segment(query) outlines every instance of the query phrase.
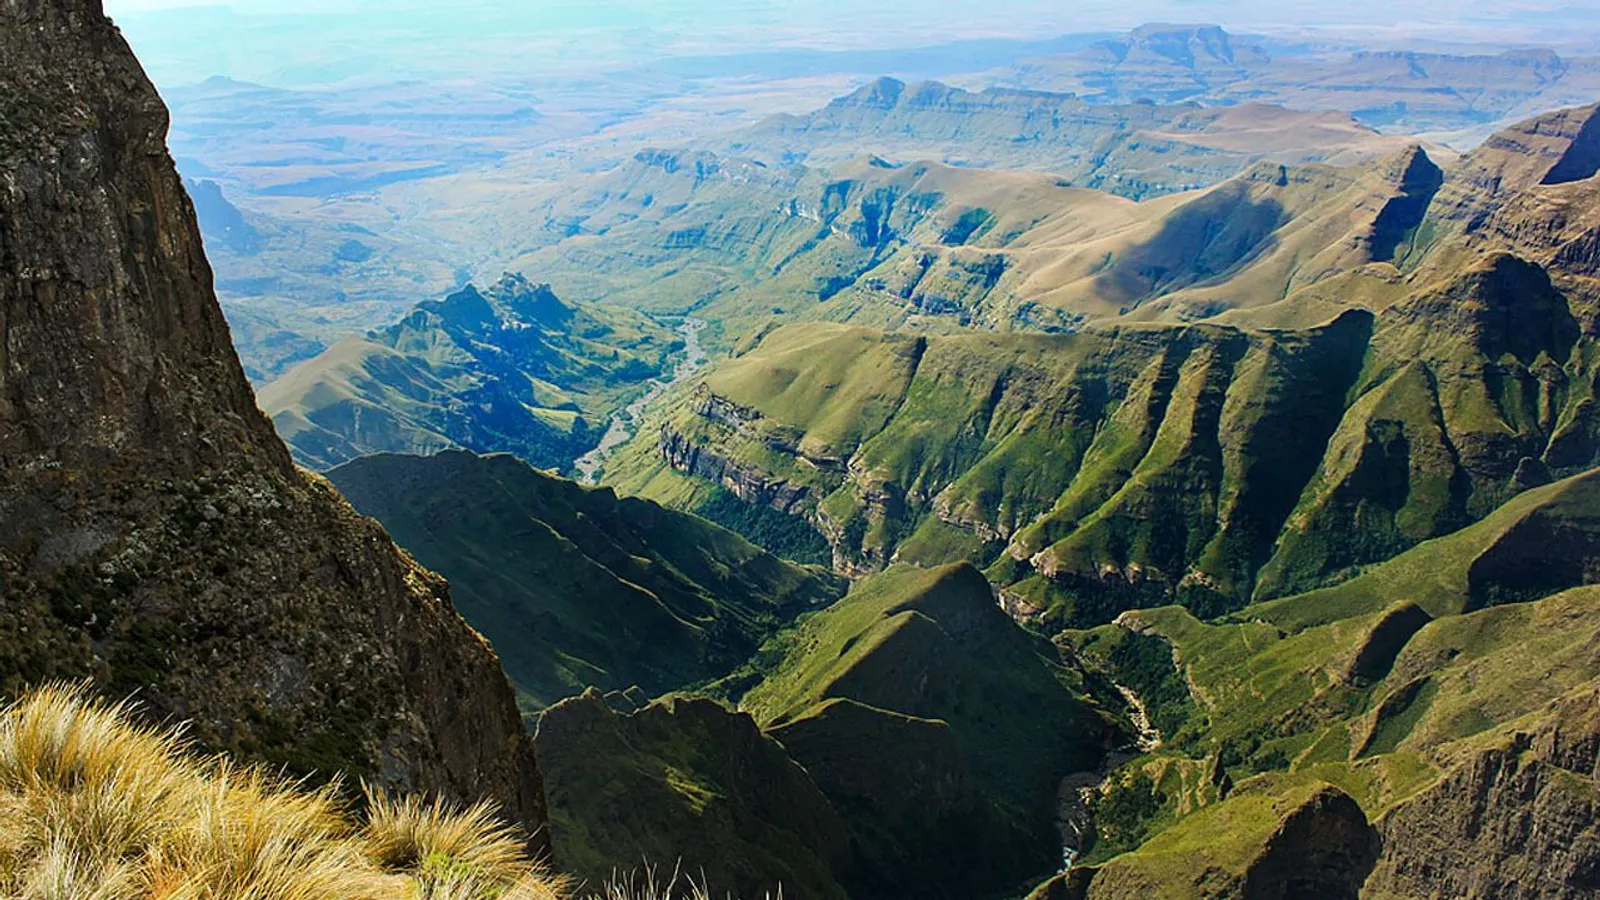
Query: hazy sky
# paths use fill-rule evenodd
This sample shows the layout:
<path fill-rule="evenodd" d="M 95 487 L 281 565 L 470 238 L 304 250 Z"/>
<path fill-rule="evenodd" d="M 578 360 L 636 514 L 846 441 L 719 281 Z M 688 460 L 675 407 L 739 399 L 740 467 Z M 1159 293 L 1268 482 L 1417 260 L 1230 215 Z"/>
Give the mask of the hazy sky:
<path fill-rule="evenodd" d="M 1357 29 L 1375 37 L 1539 42 L 1558 41 L 1590 51 L 1600 48 L 1600 0 L 1205 0 L 731 0 L 214 0 L 105 0 L 106 11 L 118 20 L 158 83 L 197 81 L 214 74 L 285 84 L 310 84 L 347 79 L 438 75 L 519 67 L 531 71 L 613 68 L 665 56 L 797 47 L 829 49 L 926 45 L 973 37 L 1047 37 L 1066 33 L 1125 29 L 1150 21 L 1216 22 L 1237 31 L 1281 32 L 1307 28 Z"/>

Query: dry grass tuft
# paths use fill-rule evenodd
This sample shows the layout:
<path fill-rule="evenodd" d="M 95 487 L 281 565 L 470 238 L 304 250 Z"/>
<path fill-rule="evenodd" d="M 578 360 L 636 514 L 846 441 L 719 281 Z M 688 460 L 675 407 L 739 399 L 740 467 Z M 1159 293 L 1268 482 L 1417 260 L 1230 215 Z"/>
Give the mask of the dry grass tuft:
<path fill-rule="evenodd" d="M 260 770 L 193 756 L 176 733 L 137 725 L 126 706 L 98 703 L 81 688 L 50 685 L 0 709 L 0 897 L 9 900 L 530 900 L 559 900 L 562 882 L 525 857 L 519 834 L 497 821 L 490 806 L 456 810 L 446 805 L 374 795 L 367 823 L 359 823 L 337 802 L 333 789 L 309 790 Z"/>
<path fill-rule="evenodd" d="M 663 875 L 660 869 L 648 863 L 642 867 L 626 873 L 616 873 L 598 894 L 591 895 L 587 900 L 714 900 L 703 876 L 698 880 L 683 873 L 680 867 L 675 867 L 669 876 Z M 784 900 L 781 885 L 775 895 L 769 892 L 762 900 Z M 731 895 L 725 900 L 734 900 Z"/>

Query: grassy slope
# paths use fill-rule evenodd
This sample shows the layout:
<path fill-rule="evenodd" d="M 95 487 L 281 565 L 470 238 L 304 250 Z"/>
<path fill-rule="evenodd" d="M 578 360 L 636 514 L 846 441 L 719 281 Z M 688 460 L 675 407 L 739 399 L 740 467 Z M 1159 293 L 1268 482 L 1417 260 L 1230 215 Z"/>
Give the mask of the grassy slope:
<path fill-rule="evenodd" d="M 1569 584 L 1583 583 L 1587 553 L 1592 552 L 1600 527 L 1600 472 L 1593 471 L 1517 496 L 1492 515 L 1456 533 L 1423 544 L 1362 575 L 1331 588 L 1255 605 L 1245 613 L 1291 631 L 1378 611 L 1398 599 L 1415 602 L 1436 616 L 1454 614 L 1504 598 L 1536 596 Z M 1508 556 L 1510 565 L 1496 565 L 1496 561 Z"/>
<path fill-rule="evenodd" d="M 913 736 L 932 722 L 943 723 L 953 744 L 946 771 L 928 774 L 928 784 L 968 783 L 985 801 L 974 804 L 957 789 L 947 803 L 976 805 L 962 821 L 950 824 L 970 841 L 951 866 L 977 867 L 956 877 L 962 883 L 993 884 L 1046 868 L 1057 851 L 1052 821 L 1055 786 L 1064 775 L 1091 767 L 1107 725 L 1078 697 L 1049 644 L 1015 626 L 995 604 L 989 584 L 969 565 L 928 570 L 899 568 L 862 583 L 839 604 L 805 619 L 763 651 L 757 682 L 742 696 L 741 705 L 779 735 L 804 733 L 807 751 L 824 755 L 811 761 L 837 781 L 848 781 L 887 763 L 871 754 L 938 738 Z M 883 858 L 898 859 L 896 848 L 884 848 L 882 821 L 897 816 L 892 803 L 858 806 L 854 824 Z M 884 728 L 891 739 L 845 753 L 841 742 L 855 727 Z M 934 835 L 900 834 L 901 841 L 938 840 Z M 854 707 L 837 708 L 840 700 L 854 701 Z M 835 720 L 827 726 L 812 721 L 820 717 Z"/>
<path fill-rule="evenodd" d="M 871 570 L 895 558 L 930 565 L 957 559 L 981 560 L 1012 595 L 1055 620 L 1079 625 L 1109 620 L 1118 610 L 1177 598 L 1208 616 L 1344 579 L 1423 541 L 1467 526 L 1528 485 L 1586 467 L 1594 440 L 1591 343 L 1580 337 L 1565 301 L 1540 270 L 1505 255 L 1490 255 L 1374 315 L 1352 311 L 1319 328 L 1281 332 L 1213 326 L 1127 326 L 1062 336 L 972 335 L 915 338 L 828 325 L 781 326 L 708 376 L 702 392 L 668 407 L 668 432 L 729 462 L 752 480 L 804 490 L 799 510 L 817 521 L 846 561 Z M 667 499 L 693 494 L 644 446 L 635 446 L 614 467 L 625 483 Z M 734 419 L 716 413 L 705 392 L 739 407 Z"/>
<path fill-rule="evenodd" d="M 618 498 L 608 489 L 589 489 L 539 472 L 510 456 L 480 457 L 452 450 L 434 457 L 368 456 L 335 469 L 329 476 L 360 510 L 379 519 L 402 546 L 451 579 L 453 596 L 468 620 L 493 641 L 527 709 L 542 707 L 594 684 L 608 691 L 638 685 L 653 695 L 717 675 L 739 664 L 782 620 L 839 595 L 833 576 L 784 562 L 721 527 L 644 501 Z"/>
<path fill-rule="evenodd" d="M 1081 655 L 1136 684 L 1147 683 L 1115 649 L 1129 628 L 1168 644 L 1193 706 L 1186 724 L 1161 750 L 1128 763 L 1124 772 L 1152 774 L 1161 796 L 1142 828 L 1158 836 L 1116 866 L 1165 867 L 1164 857 L 1201 865 L 1218 816 L 1230 816 L 1263 799 L 1217 804 L 1217 795 L 1180 776 L 1186 765 L 1219 761 L 1245 793 L 1277 802 L 1310 784 L 1332 783 L 1356 799 L 1369 819 L 1377 819 L 1427 788 L 1480 747 L 1502 741 L 1504 731 L 1600 677 L 1593 654 L 1600 589 L 1568 586 L 1594 582 L 1593 570 L 1538 562 L 1538 551 L 1560 534 L 1562 558 L 1591 561 L 1600 557 L 1593 520 L 1600 474 L 1591 473 L 1527 493 L 1463 533 L 1434 540 L 1338 588 L 1251 607 L 1226 620 L 1203 623 L 1177 606 L 1129 613 L 1115 626 L 1063 636 Z M 1387 633 L 1379 625 L 1402 606 L 1425 610 Z M 1502 553 L 1525 564 L 1499 569 L 1484 566 Z M 1351 675 L 1357 658 L 1366 660 L 1361 677 Z"/>
<path fill-rule="evenodd" d="M 630 713 L 614 712 L 593 692 L 558 703 L 542 716 L 535 740 L 549 798 L 557 863 L 580 877 L 599 883 L 650 862 L 679 869 L 697 881 L 704 879 L 711 896 L 763 897 L 776 895 L 841 899 L 846 896 L 836 879 L 849 868 L 850 846 L 844 823 L 806 773 L 747 717 L 704 699 L 666 699 Z"/>

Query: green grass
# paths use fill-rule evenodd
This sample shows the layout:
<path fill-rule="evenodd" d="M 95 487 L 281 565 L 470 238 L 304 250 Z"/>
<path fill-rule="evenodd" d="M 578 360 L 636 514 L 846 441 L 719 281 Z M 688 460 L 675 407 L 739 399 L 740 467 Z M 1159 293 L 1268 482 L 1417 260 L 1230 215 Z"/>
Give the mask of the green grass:
<path fill-rule="evenodd" d="M 740 704 L 766 726 L 786 729 L 831 702 L 849 700 L 884 712 L 945 723 L 959 749 L 961 762 L 937 777 L 963 779 L 982 793 L 995 823 L 983 846 L 1002 846 L 1000 866 L 1021 877 L 1051 860 L 1054 787 L 1064 775 L 1091 767 L 1099 753 L 1095 736 L 1107 724 L 1074 693 L 1050 643 L 1021 630 L 996 606 L 988 583 L 969 565 L 926 570 L 900 567 L 859 583 L 844 600 L 796 624 L 755 685 L 744 694 Z"/>
<path fill-rule="evenodd" d="M 451 580 L 453 597 L 467 621 L 490 638 L 529 712 L 593 686 L 615 691 L 637 685 L 653 696 L 727 673 L 744 662 L 778 626 L 803 611 L 833 601 L 842 591 L 841 579 L 787 562 L 711 522 L 637 499 L 617 497 L 610 489 L 590 489 L 544 474 L 509 456 L 479 457 L 454 450 L 434 457 L 366 456 L 329 474 L 359 510 L 380 520 L 400 545 Z"/>
<path fill-rule="evenodd" d="M 1523 493 L 1485 519 L 1458 532 L 1421 545 L 1364 574 L 1332 588 L 1255 605 L 1241 615 L 1293 630 L 1380 611 L 1397 600 L 1412 600 L 1435 616 L 1459 613 L 1503 595 L 1516 596 L 1553 591 L 1578 583 L 1569 568 L 1554 560 L 1549 568 L 1534 564 L 1544 553 L 1567 554 L 1577 561 L 1596 524 L 1591 510 L 1600 498 L 1600 475 L 1590 473 Z M 1566 540 L 1574 542 L 1567 547 L 1551 546 L 1543 526 L 1549 521 L 1567 522 Z M 1497 552 L 1521 556 L 1522 562 L 1503 568 L 1487 568 L 1480 563 Z"/>
<path fill-rule="evenodd" d="M 762 735 L 750 718 L 705 699 L 667 698 L 628 715 L 610 710 L 596 691 L 561 702 L 543 713 L 535 738 L 551 816 L 552 840 L 567 871 L 596 885 L 651 863 L 671 864 L 703 883 L 712 897 L 782 895 L 840 900 L 846 896 L 838 881 L 848 870 L 850 847 L 846 827 L 825 796 L 776 741 Z"/>

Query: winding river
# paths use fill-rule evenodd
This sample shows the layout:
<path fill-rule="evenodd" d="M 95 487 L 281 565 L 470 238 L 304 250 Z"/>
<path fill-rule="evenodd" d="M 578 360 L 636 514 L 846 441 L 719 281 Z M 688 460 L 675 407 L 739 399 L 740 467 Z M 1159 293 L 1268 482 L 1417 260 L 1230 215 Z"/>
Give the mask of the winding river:
<path fill-rule="evenodd" d="M 667 391 L 694 376 L 709 361 L 698 337 L 706 324 L 703 320 L 687 318 L 678 330 L 685 343 L 684 353 L 677 363 L 670 378 L 656 380 L 645 394 L 613 416 L 606 432 L 597 446 L 573 462 L 578 480 L 582 484 L 595 484 L 607 461 L 616 449 L 633 437 L 640 424 L 646 409 Z"/>

